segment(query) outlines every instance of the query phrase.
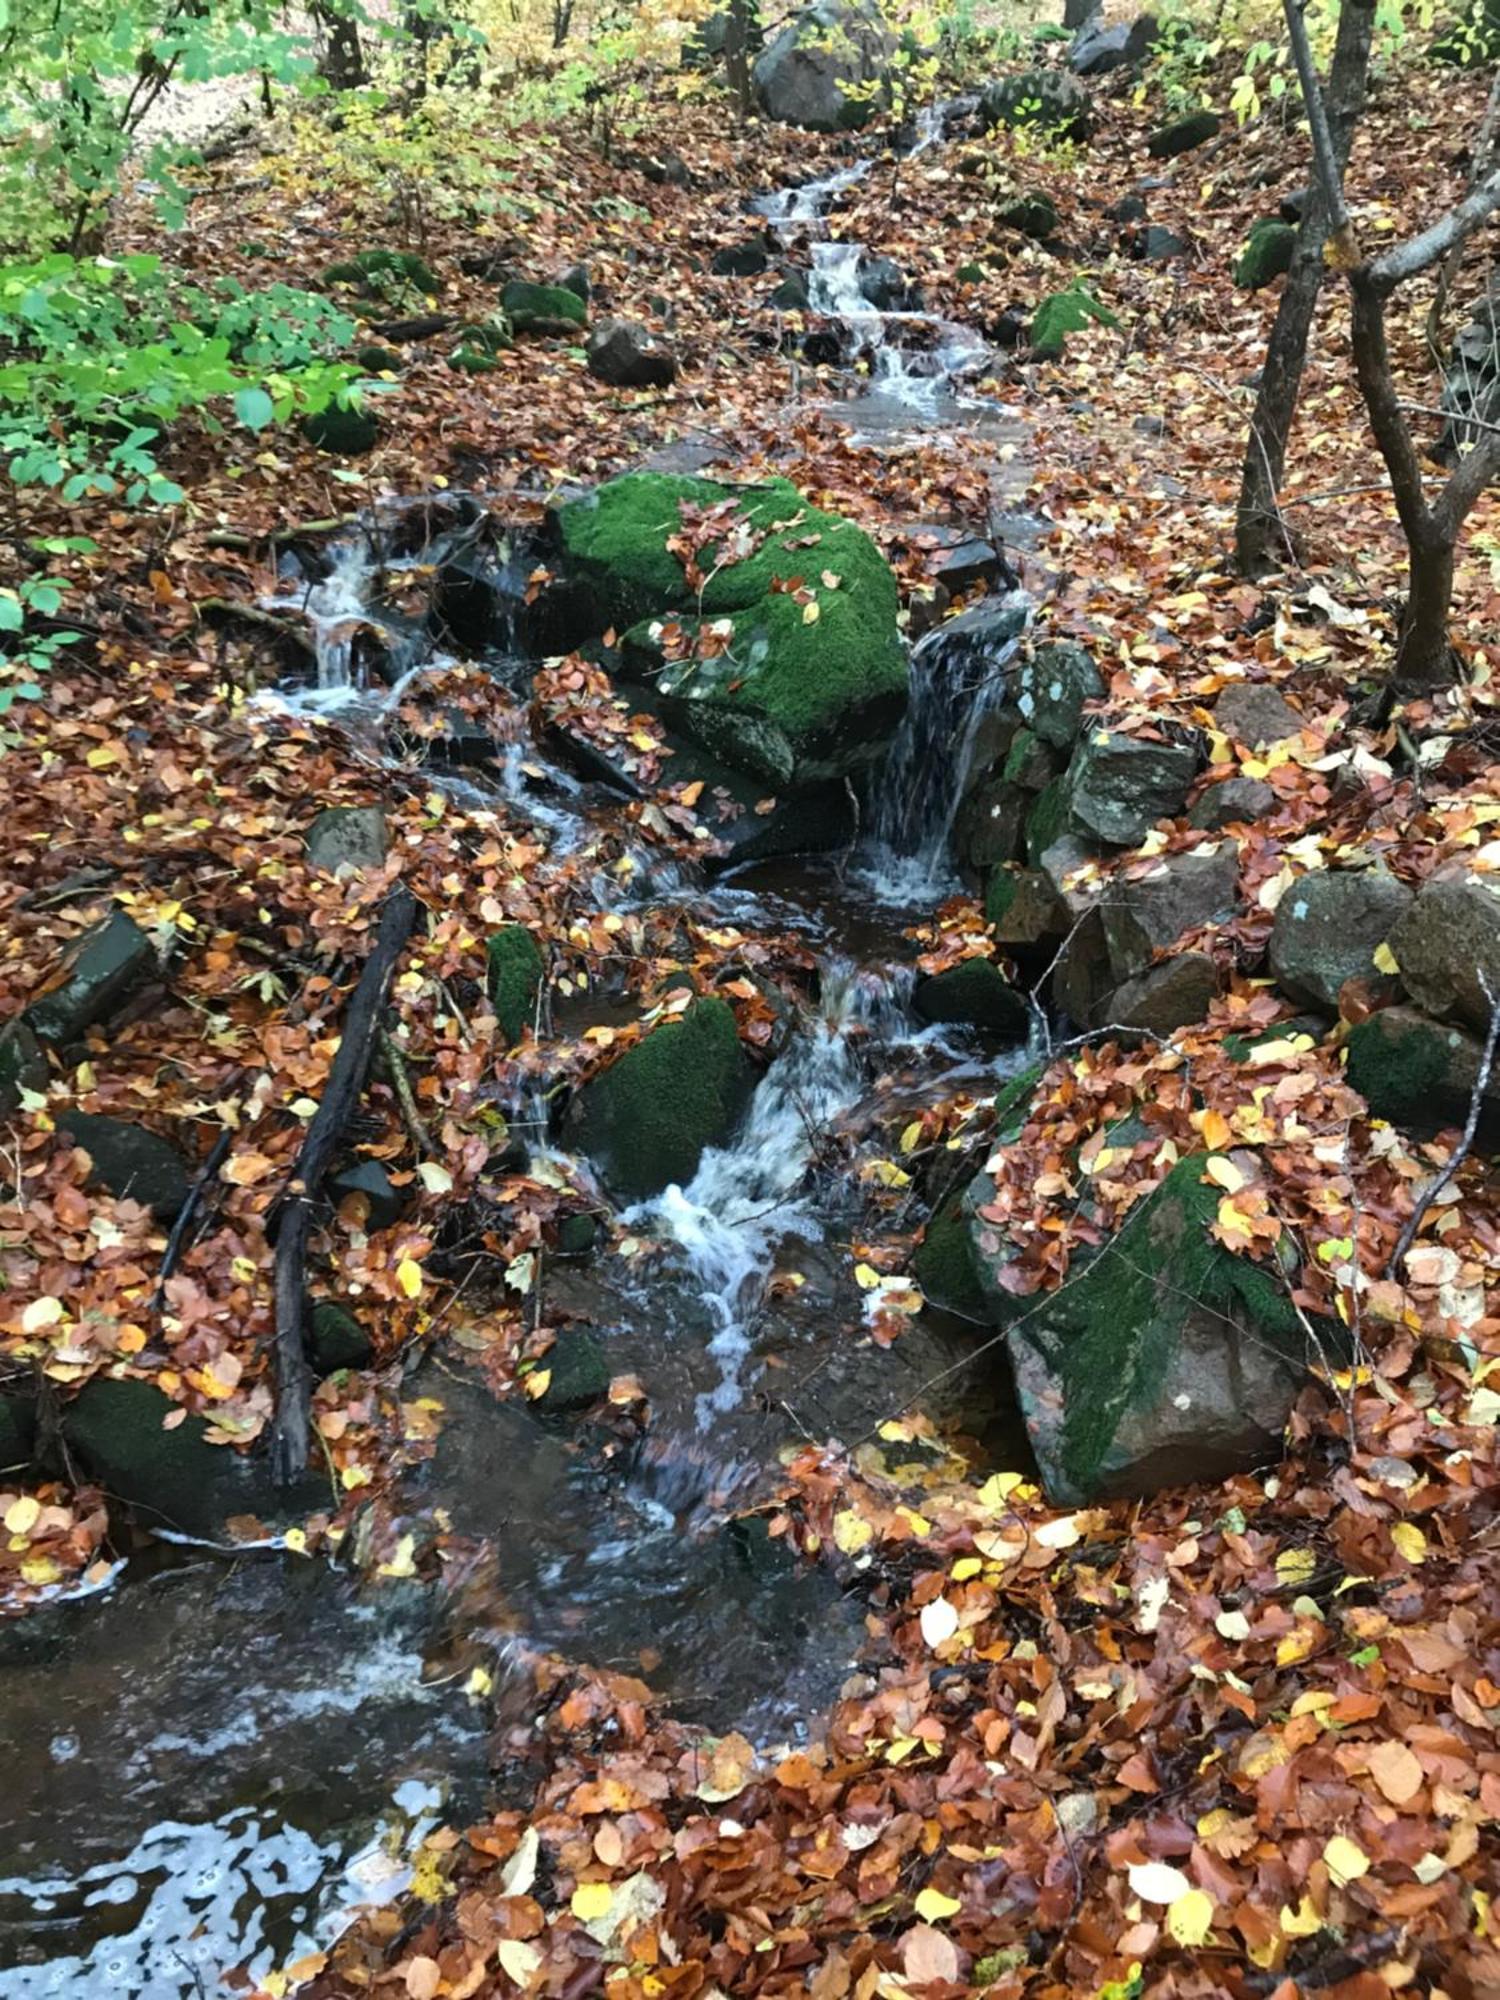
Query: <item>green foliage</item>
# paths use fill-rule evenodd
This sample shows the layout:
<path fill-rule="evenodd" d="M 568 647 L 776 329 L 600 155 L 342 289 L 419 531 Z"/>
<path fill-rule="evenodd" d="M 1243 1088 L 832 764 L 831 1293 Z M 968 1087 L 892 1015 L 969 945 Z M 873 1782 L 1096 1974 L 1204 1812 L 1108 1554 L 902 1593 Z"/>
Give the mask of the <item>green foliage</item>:
<path fill-rule="evenodd" d="M 1082 330 L 1092 321 L 1114 328 L 1120 325 L 1118 317 L 1099 302 L 1080 280 L 1066 290 L 1049 295 L 1041 301 L 1034 315 L 1031 328 L 1031 342 L 1034 352 L 1042 359 L 1056 359 L 1063 353 L 1067 335 Z"/>
<path fill-rule="evenodd" d="M 25 578 L 13 586 L 0 586 L 0 716 L 6 715 L 17 700 L 37 700 L 43 691 L 38 678 L 54 665 L 59 653 L 82 638 L 78 632 L 66 630 L 39 632 L 26 630 L 29 619 L 51 619 L 60 608 L 67 583 L 53 576 Z M 46 554 L 87 552 L 94 546 L 87 538 L 51 538 L 44 544 L 32 544 Z"/>
<path fill-rule="evenodd" d="M 157 447 L 173 420 L 192 410 L 217 429 L 223 405 L 242 426 L 255 432 L 292 415 L 357 403 L 358 370 L 337 357 L 355 335 L 355 321 L 326 300 L 279 284 L 254 293 L 229 280 L 203 292 L 149 257 L 78 259 L 60 253 L 0 267 L 0 453 L 13 483 L 54 488 L 70 503 L 92 496 L 122 497 L 127 505 L 174 503 L 182 491 L 157 468 Z"/>

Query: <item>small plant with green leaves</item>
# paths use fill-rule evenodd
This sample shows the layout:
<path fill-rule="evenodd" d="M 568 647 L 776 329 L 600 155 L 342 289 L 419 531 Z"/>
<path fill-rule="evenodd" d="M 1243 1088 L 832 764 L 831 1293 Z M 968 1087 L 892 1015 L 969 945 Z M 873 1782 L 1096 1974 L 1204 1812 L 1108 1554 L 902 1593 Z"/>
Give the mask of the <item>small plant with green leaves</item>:
<path fill-rule="evenodd" d="M 1058 359 L 1064 353 L 1068 334 L 1081 331 L 1093 322 L 1117 329 L 1120 323 L 1117 315 L 1100 303 L 1082 281 L 1077 281 L 1066 290 L 1046 296 L 1036 309 L 1031 326 L 1031 344 L 1034 354 L 1041 359 Z"/>
<path fill-rule="evenodd" d="M 38 701 L 43 695 L 42 677 L 51 670 L 60 654 L 84 636 L 67 628 L 38 630 L 35 621 L 52 621 L 60 609 L 68 586 L 65 580 L 49 575 L 22 579 L 17 585 L 0 586 L 0 717 L 7 715 L 17 701 Z M 85 553 L 95 545 L 86 537 L 68 537 L 31 545 L 53 553 Z"/>

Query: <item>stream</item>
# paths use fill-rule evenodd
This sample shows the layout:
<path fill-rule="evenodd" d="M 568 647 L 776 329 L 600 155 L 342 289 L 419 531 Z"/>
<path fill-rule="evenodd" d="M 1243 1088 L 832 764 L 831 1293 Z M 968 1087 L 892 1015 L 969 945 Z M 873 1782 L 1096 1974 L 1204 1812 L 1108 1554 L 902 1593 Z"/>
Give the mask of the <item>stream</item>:
<path fill-rule="evenodd" d="M 888 1349 L 858 1338 L 866 1307 L 847 1251 L 862 1205 L 824 1155 L 830 1133 L 959 1091 L 990 1092 L 1025 1051 L 997 1055 L 969 1030 L 926 1026 L 913 1014 L 910 926 L 957 889 L 948 843 L 989 700 L 1026 621 L 1019 592 L 983 633 L 935 631 L 912 649 L 912 702 L 886 765 L 871 785 L 860 848 L 846 863 L 780 860 L 733 869 L 711 884 L 641 848 L 616 903 L 676 907 L 724 930 L 794 935 L 816 961 L 815 997 L 792 1023 L 732 1144 L 705 1154 L 693 1179 L 623 1213 L 626 1233 L 662 1247 L 646 1259 L 608 1251 L 550 1272 L 548 1307 L 606 1343 L 611 1374 L 638 1373 L 650 1396 L 652 1425 L 633 1454 L 604 1421 L 547 1422 L 432 1354 L 414 1365 L 402 1395 L 441 1400 L 446 1414 L 433 1461 L 411 1476 L 413 1506 L 448 1509 L 456 1532 L 491 1549 L 496 1583 L 462 1634 L 422 1585 L 362 1586 L 329 1566 L 270 1551 L 228 1559 L 208 1549 L 144 1546 L 109 1593 L 0 1628 L 0 1695 L 8 1777 L 0 1813 L 0 2000 L 115 1994 L 188 2000 L 242 1967 L 250 1980 L 332 1939 L 360 1904 L 399 1893 L 413 1847 L 439 1816 L 461 1823 L 507 1782 L 491 1769 L 490 1716 L 466 1697 L 463 1664 L 476 1645 L 501 1663 L 548 1650 L 642 1675 L 686 1720 L 769 1744 L 802 1739 L 859 1659 L 864 1620 L 826 1571 L 789 1561 L 753 1522 L 729 1519 L 769 1488 L 789 1438 L 858 1440 L 941 1376 L 923 1407 L 1001 1450 L 1014 1446 L 999 1390 L 962 1369 L 973 1336 L 926 1314 Z M 823 180 L 761 199 L 759 212 L 788 248 L 808 255 L 814 310 L 840 324 L 864 372 L 840 417 L 883 448 L 931 427 L 1013 423 L 973 387 L 991 358 L 976 334 L 911 306 L 879 311 L 861 289 L 867 253 L 834 235 L 836 203 L 871 165 L 857 161 Z M 428 642 L 385 620 L 386 687 L 361 657 L 392 567 L 366 534 L 334 546 L 304 600 L 317 648 L 315 675 L 260 698 L 302 727 L 332 720 L 373 746 L 404 694 L 443 661 Z M 611 796 L 521 737 L 480 765 L 434 766 L 430 780 L 466 809 L 501 810 L 530 824 L 549 862 L 587 853 L 609 822 Z M 532 1154 L 586 1188 L 591 1170 L 540 1138 Z M 941 139 L 942 107 L 919 124 L 913 154 Z M 510 686 L 527 665 L 501 651 L 488 665 Z"/>

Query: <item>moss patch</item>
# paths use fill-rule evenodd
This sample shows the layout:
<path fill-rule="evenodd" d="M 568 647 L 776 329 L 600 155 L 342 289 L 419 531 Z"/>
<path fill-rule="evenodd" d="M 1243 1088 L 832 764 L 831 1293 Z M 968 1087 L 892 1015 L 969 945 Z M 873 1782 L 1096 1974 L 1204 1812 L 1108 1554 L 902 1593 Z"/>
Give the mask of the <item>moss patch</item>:
<path fill-rule="evenodd" d="M 912 1260 L 912 1268 L 926 1298 L 935 1305 L 982 1324 L 989 1318 L 985 1292 L 981 1287 L 961 1194 L 950 1196 L 933 1215 Z"/>
<path fill-rule="evenodd" d="M 492 936 L 487 945 L 487 987 L 496 1015 L 509 1044 L 517 1043 L 533 1020 L 536 1000 L 544 974 L 543 956 L 530 932 L 523 926 L 511 925 Z"/>
<path fill-rule="evenodd" d="M 565 286 L 545 286 L 522 281 L 511 281 L 501 291 L 501 305 L 512 330 L 519 335 L 568 335 L 588 324 L 587 306 L 577 293 Z"/>

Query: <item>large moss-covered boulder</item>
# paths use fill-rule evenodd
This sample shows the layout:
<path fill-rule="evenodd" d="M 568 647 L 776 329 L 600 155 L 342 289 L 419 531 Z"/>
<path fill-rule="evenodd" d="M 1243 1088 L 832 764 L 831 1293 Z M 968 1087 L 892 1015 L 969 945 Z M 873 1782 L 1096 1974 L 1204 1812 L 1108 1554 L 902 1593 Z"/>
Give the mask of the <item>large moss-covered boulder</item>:
<path fill-rule="evenodd" d="M 973 956 L 937 974 L 919 979 L 913 995 L 913 1007 L 926 1022 L 973 1026 L 999 1038 L 1012 1039 L 1025 1034 L 1030 1020 L 1024 996 L 1014 989 L 994 961 Z"/>
<path fill-rule="evenodd" d="M 1216 1480 L 1278 1458 L 1284 1425 L 1306 1371 L 1306 1337 L 1279 1273 L 1228 1252 L 1209 1234 L 1223 1191 L 1204 1177 L 1205 1155 L 1181 1161 L 1080 1273 L 1050 1295 L 1010 1301 L 1016 1310 L 1006 1336 L 1023 1412 L 1048 1494 L 1064 1504 L 1157 1491 L 1164 1486 Z"/>
<path fill-rule="evenodd" d="M 1240 289 L 1258 290 L 1289 271 L 1297 240 L 1297 229 L 1278 218 L 1263 218 L 1253 225 L 1245 247 L 1235 265 L 1234 282 Z"/>
<path fill-rule="evenodd" d="M 599 629 L 627 627 L 626 658 L 653 675 L 657 705 L 673 724 L 714 756 L 778 789 L 800 790 L 844 776 L 877 758 L 906 708 L 909 669 L 898 631 L 895 578 L 871 539 L 852 523 L 812 506 L 786 481 L 739 487 L 691 477 L 639 472 L 614 480 L 558 511 L 564 567 L 590 590 Z M 700 590 L 670 542 L 713 508 L 725 510 L 712 526 L 687 529 L 705 579 Z M 661 627 L 667 621 L 691 636 L 701 624 L 714 628 L 685 659 L 667 659 Z"/>
<path fill-rule="evenodd" d="M 611 1190 L 624 1202 L 646 1198 L 673 1184 L 690 1183 L 704 1151 L 729 1139 L 747 1105 L 754 1086 L 754 1071 L 740 1044 L 733 1011 L 723 1000 L 711 997 L 694 1001 L 680 1017 L 661 1023 L 579 1091 L 569 1116 L 569 1141 L 593 1160 Z"/>
<path fill-rule="evenodd" d="M 1337 1012 L 1342 986 L 1352 978 L 1376 979 L 1380 975 L 1375 956 L 1411 905 L 1412 892 L 1384 870 L 1321 871 L 1304 876 L 1288 887 L 1279 902 L 1269 944 L 1270 968 L 1280 986 L 1295 999 Z"/>
<path fill-rule="evenodd" d="M 567 337 L 575 335 L 587 325 L 588 311 L 584 300 L 570 287 L 536 284 L 516 279 L 506 284 L 501 291 L 501 307 L 512 331 L 516 336 Z"/>
<path fill-rule="evenodd" d="M 820 0 L 790 21 L 761 53 L 753 69 L 754 88 L 762 111 L 773 120 L 816 131 L 832 132 L 863 127 L 887 100 L 888 70 L 895 45 L 877 6 L 865 0 Z"/>
<path fill-rule="evenodd" d="M 490 938 L 487 948 L 487 984 L 490 999 L 508 1044 L 516 1044 L 532 1021 L 544 974 L 543 956 L 531 933 L 523 926 L 511 924 Z"/>
<path fill-rule="evenodd" d="M 1348 1080 L 1366 1100 L 1373 1114 L 1427 1140 L 1445 1129 L 1464 1129 L 1482 1072 L 1483 1046 L 1476 1038 L 1407 1006 L 1394 1006 L 1376 1013 L 1352 1030 L 1345 1045 Z M 1481 1096 L 1476 1141 L 1481 1152 L 1494 1152 L 1500 1144 L 1500 1077 L 1492 1073 Z"/>

